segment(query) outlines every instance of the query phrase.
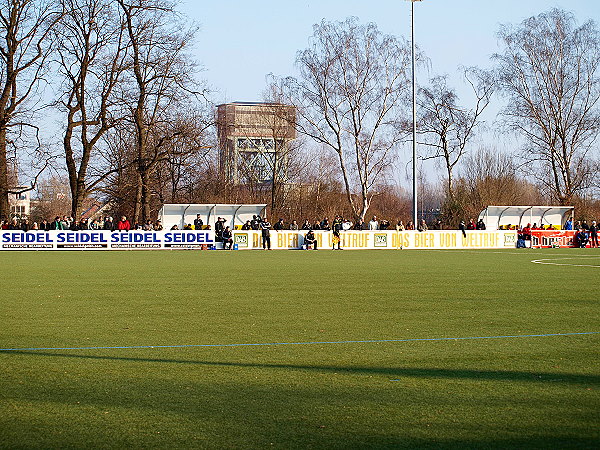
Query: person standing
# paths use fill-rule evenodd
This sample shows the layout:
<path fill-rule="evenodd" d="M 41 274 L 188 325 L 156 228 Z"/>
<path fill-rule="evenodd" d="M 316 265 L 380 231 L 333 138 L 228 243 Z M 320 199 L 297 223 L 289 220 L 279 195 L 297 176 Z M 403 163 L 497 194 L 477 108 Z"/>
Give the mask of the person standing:
<path fill-rule="evenodd" d="M 342 229 L 343 222 L 342 218 L 338 215 L 337 214 L 332 224 L 333 242 L 333 248 L 331 249 L 335 250 L 336 242 L 337 244 L 338 250 L 342 250 L 341 245 L 341 237 L 340 233 Z"/>
<path fill-rule="evenodd" d="M 465 238 L 467 237 L 466 232 L 466 226 L 464 221 L 462 220 L 461 220 L 459 226 L 459 228 L 461 231 L 464 239 Z"/>
<path fill-rule="evenodd" d="M 221 242 L 222 240 L 222 234 L 224 230 L 224 226 L 225 220 L 220 217 L 218 217 L 218 219 L 215 223 L 215 233 L 217 242 Z"/>
<path fill-rule="evenodd" d="M 115 225 L 112 216 L 107 216 L 104 222 L 103 229 L 109 231 L 114 231 L 115 229 Z"/>
<path fill-rule="evenodd" d="M 194 229 L 197 230 L 201 230 L 204 224 L 200 214 L 197 214 L 197 216 L 193 223 L 194 225 Z"/>
<path fill-rule="evenodd" d="M 266 249 L 271 250 L 271 244 L 270 233 L 271 225 L 267 218 L 265 216 L 260 223 L 261 232 L 262 236 L 263 248 L 265 251 Z"/>
<path fill-rule="evenodd" d="M 369 230 L 378 230 L 379 228 L 379 223 L 376 216 L 373 216 L 372 220 L 369 223 Z"/>
<path fill-rule="evenodd" d="M 589 229 L 590 241 L 590 247 L 597 248 L 598 248 L 598 226 L 596 222 L 597 221 L 592 221 L 592 223 Z"/>
<path fill-rule="evenodd" d="M 120 221 L 119 221 L 117 225 L 117 229 L 120 231 L 128 231 L 131 229 L 131 225 L 126 216 L 122 216 Z"/>
<path fill-rule="evenodd" d="M 50 224 L 50 229 L 53 230 L 64 230 L 64 228 L 59 216 L 56 216 L 55 220 Z"/>

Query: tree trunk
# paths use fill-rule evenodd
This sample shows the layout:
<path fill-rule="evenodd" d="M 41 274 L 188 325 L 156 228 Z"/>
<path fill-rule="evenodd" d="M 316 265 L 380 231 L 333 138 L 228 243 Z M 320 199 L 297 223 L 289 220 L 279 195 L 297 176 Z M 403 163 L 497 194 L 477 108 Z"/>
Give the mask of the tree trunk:
<path fill-rule="evenodd" d="M 8 197 L 8 190 L 10 189 L 8 175 L 8 165 L 6 147 L 6 128 L 2 127 L 0 129 L 0 218 L 4 220 L 9 218 L 10 213 L 10 209 Z"/>
<path fill-rule="evenodd" d="M 136 185 L 136 196 L 134 209 L 134 213 L 133 222 L 138 224 L 141 216 L 142 204 L 142 187 L 141 174 L 142 173 L 138 172 L 138 181 Z"/>
<path fill-rule="evenodd" d="M 136 219 L 136 223 L 145 223 L 150 217 L 150 199 L 151 197 L 149 181 L 149 174 L 147 170 L 146 170 L 141 173 L 141 196 L 142 214 L 141 221 L 137 220 Z"/>

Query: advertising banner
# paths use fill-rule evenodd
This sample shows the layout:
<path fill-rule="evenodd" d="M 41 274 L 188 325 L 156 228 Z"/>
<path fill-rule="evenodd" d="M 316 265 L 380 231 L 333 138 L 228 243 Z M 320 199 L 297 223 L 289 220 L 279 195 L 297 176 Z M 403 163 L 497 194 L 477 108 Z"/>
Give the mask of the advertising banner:
<path fill-rule="evenodd" d="M 211 230 L 185 231 L 131 231 L 127 232 L 95 230 L 77 231 L 11 231 L 5 230 L 1 232 L 0 249 L 5 250 L 142 250 L 165 249 L 203 249 L 222 248 L 222 244 L 216 239 L 215 232 Z M 345 249 L 379 249 L 383 250 L 404 249 L 482 249 L 515 248 L 517 236 L 516 231 L 467 231 L 465 238 L 460 231 L 406 231 L 382 230 L 380 231 L 341 231 L 341 247 Z M 277 231 L 271 230 L 271 249 L 303 249 L 306 231 Z M 247 231 L 235 230 L 233 234 L 234 249 L 259 249 L 263 248 L 261 231 Z M 315 231 L 318 249 L 331 249 L 333 245 L 334 235 L 329 231 Z"/>
<path fill-rule="evenodd" d="M 0 249 L 5 250 L 131 250 L 164 249 L 207 249 L 215 245 L 215 238 L 214 231 L 209 230 L 189 231 L 131 231 L 127 232 L 96 230 L 66 231 L 30 231 L 26 232 L 3 230 L 0 239 Z"/>
<path fill-rule="evenodd" d="M 466 231 L 466 238 L 458 230 L 420 232 L 410 231 L 380 230 L 382 231 L 342 231 L 340 235 L 342 248 L 347 249 L 450 249 L 477 248 L 515 248 L 517 239 L 517 231 Z M 306 231 L 300 231 L 282 230 L 284 231 L 270 231 L 272 249 L 303 249 Z M 239 249 L 258 249 L 263 247 L 261 231 L 234 231 L 234 244 Z M 316 230 L 315 234 L 318 249 L 333 249 L 333 233 L 329 231 L 320 231 Z"/>
<path fill-rule="evenodd" d="M 531 230 L 531 246 L 534 248 L 549 248 L 553 247 L 566 248 L 578 246 L 574 243 L 575 231 L 567 230 Z"/>

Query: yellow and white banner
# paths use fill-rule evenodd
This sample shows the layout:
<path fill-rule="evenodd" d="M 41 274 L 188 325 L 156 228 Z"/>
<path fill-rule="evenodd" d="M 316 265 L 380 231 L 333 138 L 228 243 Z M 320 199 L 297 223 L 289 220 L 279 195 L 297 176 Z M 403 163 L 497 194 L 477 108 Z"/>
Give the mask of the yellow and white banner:
<path fill-rule="evenodd" d="M 415 231 L 399 231 L 341 231 L 341 247 L 345 249 L 440 249 L 487 248 L 491 249 L 506 248 L 512 248 L 516 247 L 517 235 L 516 231 L 466 231 L 466 238 L 459 230 L 421 232 Z M 303 248 L 305 231 L 271 231 L 271 249 L 298 249 Z M 234 231 L 234 244 L 239 249 L 258 249 L 264 247 L 260 231 L 239 231 Z M 320 249 L 333 249 L 333 233 L 328 231 L 314 231 Z"/>

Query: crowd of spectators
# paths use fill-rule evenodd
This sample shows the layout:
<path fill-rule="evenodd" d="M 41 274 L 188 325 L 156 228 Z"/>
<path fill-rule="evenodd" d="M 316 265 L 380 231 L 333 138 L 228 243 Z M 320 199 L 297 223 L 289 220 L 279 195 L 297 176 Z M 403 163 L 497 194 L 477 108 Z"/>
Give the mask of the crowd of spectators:
<path fill-rule="evenodd" d="M 425 220 L 420 220 L 415 228 L 412 220 L 405 223 L 399 219 L 394 226 L 390 221 L 373 216 L 367 223 L 358 219 L 355 223 L 338 216 L 331 223 L 328 216 L 319 221 L 306 219 L 300 225 L 296 220 L 286 221 L 281 217 L 272 225 L 265 218 L 255 215 L 252 219 L 245 222 L 240 228 L 244 230 L 254 230 L 261 231 L 268 245 L 270 237 L 266 235 L 268 230 L 293 230 L 316 231 L 320 230 L 337 232 L 351 230 L 390 230 L 394 229 L 398 231 L 413 230 L 423 231 L 443 229 L 441 221 L 436 220 L 428 225 Z M 117 220 L 110 216 L 106 216 L 91 220 L 83 219 L 78 221 L 67 215 L 57 216 L 52 221 L 31 222 L 26 218 L 21 219 L 1 220 L 1 230 L 19 230 L 23 231 L 38 230 L 46 231 L 55 230 L 90 230 L 127 231 L 131 230 L 154 231 L 160 231 L 164 229 L 160 220 L 153 221 L 148 220 L 142 224 L 138 223 L 132 224 L 124 215 Z M 570 218 L 561 229 L 574 231 L 574 245 L 578 247 L 584 247 L 588 244 L 592 247 L 598 247 L 598 224 L 593 220 L 590 225 L 586 220 L 573 222 Z M 218 242 L 223 242 L 224 246 L 231 247 L 233 240 L 233 235 L 231 227 L 227 226 L 224 218 L 218 217 L 214 227 Z M 532 230 L 551 230 L 556 228 L 552 225 L 528 224 L 521 228 L 515 225 L 505 225 L 504 229 L 517 230 L 520 241 L 530 241 Z M 461 220 L 459 228 L 465 236 L 467 230 L 486 230 L 485 223 L 481 219 L 477 221 L 471 219 L 467 222 Z M 199 213 L 193 222 L 184 226 L 183 230 L 212 229 L 210 224 L 205 225 Z M 174 225 L 170 230 L 179 230 L 178 226 Z"/>
<path fill-rule="evenodd" d="M 137 223 L 132 225 L 126 216 L 122 216 L 117 220 L 110 216 L 101 217 L 93 220 L 83 219 L 78 221 L 69 216 L 64 215 L 62 216 L 57 216 L 51 221 L 45 220 L 39 222 L 31 222 L 26 218 L 21 219 L 15 218 L 11 220 L 1 220 L 1 228 L 4 230 L 19 230 L 23 231 L 38 230 L 44 231 L 59 230 L 68 230 L 72 231 L 87 230 L 127 231 L 132 230 L 155 231 L 160 231 L 164 229 L 160 220 L 154 222 L 149 220 L 142 224 Z"/>

